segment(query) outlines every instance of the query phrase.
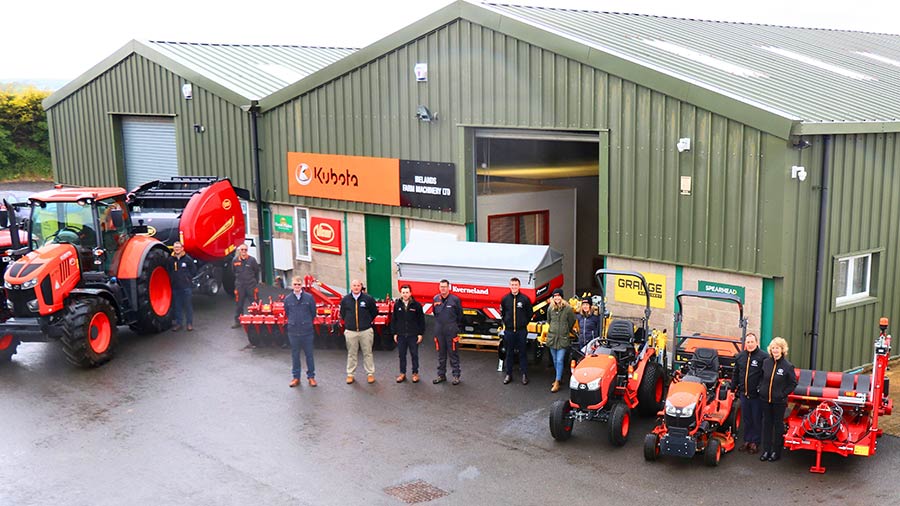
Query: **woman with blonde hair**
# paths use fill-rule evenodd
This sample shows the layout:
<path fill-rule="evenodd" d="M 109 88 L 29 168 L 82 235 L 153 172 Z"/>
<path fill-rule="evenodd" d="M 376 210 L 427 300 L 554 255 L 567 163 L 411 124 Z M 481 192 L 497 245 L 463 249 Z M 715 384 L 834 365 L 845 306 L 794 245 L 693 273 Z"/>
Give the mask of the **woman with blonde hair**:
<path fill-rule="evenodd" d="M 788 347 L 787 343 L 782 337 L 776 337 L 770 343 L 767 350 L 770 355 L 763 361 L 763 368 L 762 377 L 759 384 L 759 395 L 763 403 L 762 440 L 763 452 L 760 457 L 761 461 L 779 461 L 783 447 L 784 427 L 783 421 L 787 403 L 787 399 L 797 386 L 797 379 L 794 367 L 787 359 Z"/>

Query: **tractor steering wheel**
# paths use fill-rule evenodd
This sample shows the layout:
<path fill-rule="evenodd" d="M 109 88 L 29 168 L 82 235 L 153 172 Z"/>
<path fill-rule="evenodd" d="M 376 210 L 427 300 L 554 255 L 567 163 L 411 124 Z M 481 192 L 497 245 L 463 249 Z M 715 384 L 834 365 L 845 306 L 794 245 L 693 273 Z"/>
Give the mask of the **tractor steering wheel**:
<path fill-rule="evenodd" d="M 52 242 L 55 243 L 65 243 L 79 245 L 80 243 L 80 233 L 82 230 L 77 229 L 70 225 L 66 225 L 46 238 L 45 244 Z"/>

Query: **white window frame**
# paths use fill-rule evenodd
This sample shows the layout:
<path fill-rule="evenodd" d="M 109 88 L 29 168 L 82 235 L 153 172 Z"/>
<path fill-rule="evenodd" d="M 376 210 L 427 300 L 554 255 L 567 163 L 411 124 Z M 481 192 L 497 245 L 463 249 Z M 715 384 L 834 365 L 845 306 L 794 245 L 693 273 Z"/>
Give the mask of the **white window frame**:
<path fill-rule="evenodd" d="M 864 254 L 841 257 L 837 259 L 837 267 L 839 268 L 841 262 L 848 261 L 847 281 L 844 287 L 837 285 L 837 270 L 835 273 L 836 293 L 835 304 L 839 306 L 863 300 L 870 297 L 872 277 L 873 253 Z M 848 293 L 854 284 L 855 263 L 863 259 L 867 259 L 866 280 L 865 287 L 863 291 L 855 293 Z"/>
<path fill-rule="evenodd" d="M 295 220 L 294 229 L 295 257 L 298 260 L 307 261 L 311 261 L 311 255 L 312 251 L 311 247 L 310 215 L 308 208 L 299 207 L 295 207 L 294 212 L 294 216 Z M 300 234 L 305 234 L 306 251 L 302 251 L 302 243 Z"/>
<path fill-rule="evenodd" d="M 243 200 L 239 200 L 245 224 L 245 236 L 249 236 L 250 234 L 249 206 L 248 202 Z"/>

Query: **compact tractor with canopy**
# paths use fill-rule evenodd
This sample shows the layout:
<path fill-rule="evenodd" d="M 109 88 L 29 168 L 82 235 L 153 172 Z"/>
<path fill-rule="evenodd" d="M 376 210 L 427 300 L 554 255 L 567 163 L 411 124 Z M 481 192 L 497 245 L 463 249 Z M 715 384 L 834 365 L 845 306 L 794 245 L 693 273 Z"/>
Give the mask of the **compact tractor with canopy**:
<path fill-rule="evenodd" d="M 652 462 L 662 455 L 690 458 L 702 452 L 706 465 L 717 466 L 723 453 L 733 450 L 741 419 L 740 403 L 732 389 L 735 358 L 743 347 L 747 326 L 741 300 L 734 295 L 681 290 L 676 296 L 675 328 L 683 324 L 685 297 L 736 304 L 739 313 L 737 321 L 740 335 L 736 337 L 699 333 L 676 335 L 673 366 L 676 370 L 656 427 L 644 439 L 644 458 Z"/>
<path fill-rule="evenodd" d="M 101 365 L 110 359 L 116 347 L 118 325 L 127 325 L 139 333 L 159 332 L 170 325 L 172 290 L 166 264 L 169 250 L 162 241 L 147 234 L 149 227 L 140 220 L 136 225 L 132 223 L 125 190 L 119 187 L 67 188 L 57 185 L 54 189 L 31 195 L 27 244 L 16 253 L 23 255 L 7 268 L 3 283 L 11 314 L 0 323 L 0 345 L 4 345 L 4 358 L 11 356 L 20 342 L 59 341 L 68 360 L 77 366 L 90 367 Z M 187 252 L 201 259 L 225 258 L 244 240 L 244 222 L 237 196 L 229 180 L 220 180 L 195 190 L 182 209 L 177 210 L 178 228 Z"/>
<path fill-rule="evenodd" d="M 585 346 L 583 359 L 576 364 L 573 360 L 570 381 L 570 399 L 558 401 L 552 405 L 549 418 L 551 435 L 559 442 L 570 438 L 575 421 L 598 421 L 607 423 L 609 442 L 619 447 L 626 443 L 629 435 L 631 410 L 636 408 L 644 415 L 655 415 L 662 406 L 666 377 L 665 369 L 658 362 L 658 354 L 666 350 L 657 350 L 649 328 L 650 310 L 650 291 L 643 275 L 637 272 L 601 269 L 595 273 L 600 287 L 600 316 L 605 321 L 609 316 L 606 308 L 604 282 L 604 275 L 637 278 L 646 298 L 644 313 L 637 328 L 629 319 L 613 319 L 603 326 L 602 334 Z"/>
<path fill-rule="evenodd" d="M 892 413 L 892 400 L 889 396 L 889 381 L 885 378 L 891 347 L 891 336 L 886 333 L 889 323 L 887 318 L 881 318 L 879 323 L 880 333 L 874 344 L 874 355 L 871 374 L 860 374 L 796 369 L 798 376 L 798 384 L 793 394 L 788 396 L 789 410 L 785 422 L 788 427 L 784 438 L 784 446 L 791 450 L 810 450 L 816 452 L 816 461 L 809 471 L 815 473 L 825 473 L 825 468 L 821 461 L 823 452 L 838 454 L 845 457 L 849 455 L 871 456 L 875 453 L 878 439 L 884 431 L 878 426 L 880 417 Z"/>

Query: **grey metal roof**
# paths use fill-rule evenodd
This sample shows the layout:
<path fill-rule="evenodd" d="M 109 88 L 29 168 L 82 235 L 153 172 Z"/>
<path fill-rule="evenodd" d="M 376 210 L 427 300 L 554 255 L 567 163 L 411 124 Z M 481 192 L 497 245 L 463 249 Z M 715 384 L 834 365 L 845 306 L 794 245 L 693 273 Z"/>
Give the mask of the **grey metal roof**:
<path fill-rule="evenodd" d="M 481 6 L 512 19 L 583 44 L 591 48 L 654 70 L 803 124 L 824 123 L 897 122 L 900 118 L 900 40 L 899 35 L 674 18 L 657 16 L 485 3 Z"/>
<path fill-rule="evenodd" d="M 350 48 L 319 47 L 280 45 L 249 45 L 146 41 L 145 43 L 163 55 L 251 100 L 258 100 L 301 79 L 357 50 Z"/>

